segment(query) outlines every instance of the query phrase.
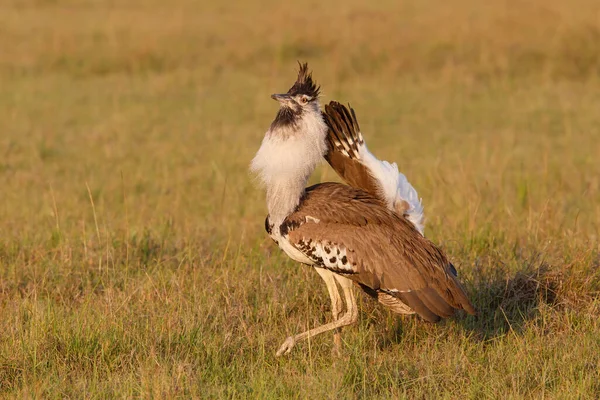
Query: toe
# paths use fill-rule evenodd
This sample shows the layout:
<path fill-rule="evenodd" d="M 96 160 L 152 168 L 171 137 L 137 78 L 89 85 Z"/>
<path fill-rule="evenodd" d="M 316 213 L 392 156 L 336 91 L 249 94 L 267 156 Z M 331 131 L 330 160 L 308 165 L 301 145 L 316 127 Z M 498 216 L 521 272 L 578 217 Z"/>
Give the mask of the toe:
<path fill-rule="evenodd" d="M 277 358 L 278 357 L 282 355 L 290 353 L 291 350 L 295 344 L 293 337 L 288 337 L 280 347 L 276 354 Z"/>

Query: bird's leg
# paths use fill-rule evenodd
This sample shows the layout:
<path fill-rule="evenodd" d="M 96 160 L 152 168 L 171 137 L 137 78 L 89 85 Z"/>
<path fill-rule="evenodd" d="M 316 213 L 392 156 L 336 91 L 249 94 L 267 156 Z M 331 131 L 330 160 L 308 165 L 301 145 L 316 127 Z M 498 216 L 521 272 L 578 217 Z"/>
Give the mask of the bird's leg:
<path fill-rule="evenodd" d="M 339 319 L 343 306 L 341 297 L 337 286 L 336 281 L 332 272 L 323 268 L 314 268 L 317 272 L 322 278 L 324 280 L 328 290 L 331 301 L 331 309 L 333 316 L 333 320 L 336 321 Z M 334 350 L 337 355 L 341 354 L 340 353 L 341 347 L 341 336 L 339 328 L 334 331 Z"/>
<path fill-rule="evenodd" d="M 339 275 L 333 274 L 334 277 L 337 281 L 343 290 L 346 303 L 346 314 L 350 314 L 351 316 L 352 323 L 356 322 L 358 318 L 358 308 L 355 297 L 354 292 L 354 282 L 347 278 Z"/>
<path fill-rule="evenodd" d="M 353 289 L 353 282 L 346 278 L 340 276 L 334 275 L 335 278 L 342 288 L 346 303 L 346 311 L 341 318 L 336 321 L 331 322 L 296 335 L 287 338 L 276 353 L 277 356 L 289 353 L 296 343 L 300 341 L 328 331 L 352 324 L 356 322 L 358 317 L 358 310 L 354 296 Z"/>

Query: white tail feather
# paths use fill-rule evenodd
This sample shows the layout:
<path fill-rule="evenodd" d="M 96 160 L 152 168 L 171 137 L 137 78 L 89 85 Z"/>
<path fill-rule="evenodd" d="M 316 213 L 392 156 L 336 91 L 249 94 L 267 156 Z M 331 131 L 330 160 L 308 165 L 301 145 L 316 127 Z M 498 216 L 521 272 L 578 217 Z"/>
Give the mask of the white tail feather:
<path fill-rule="evenodd" d="M 395 209 L 395 205 L 403 201 L 407 203 L 408 207 L 404 213 L 422 235 L 424 235 L 424 212 L 421 200 L 413 186 L 409 183 L 405 175 L 399 172 L 397 164 L 379 160 L 368 150 L 367 146 L 363 143 L 359 148 L 360 157 L 362 161 L 368 168 L 376 180 L 380 183 L 388 208 Z"/>

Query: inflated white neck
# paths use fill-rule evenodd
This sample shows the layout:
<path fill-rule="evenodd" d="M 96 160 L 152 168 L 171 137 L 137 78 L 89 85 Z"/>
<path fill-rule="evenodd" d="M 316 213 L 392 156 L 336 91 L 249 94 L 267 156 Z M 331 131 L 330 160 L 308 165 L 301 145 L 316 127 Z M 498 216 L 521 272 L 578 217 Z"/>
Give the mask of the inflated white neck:
<path fill-rule="evenodd" d="M 270 129 L 266 134 L 260 147 L 251 164 L 251 170 L 257 173 L 262 183 L 266 186 L 267 194 L 267 204 L 271 222 L 277 226 L 297 207 L 304 192 L 308 179 L 318 164 L 322 161 L 327 149 L 326 141 L 327 127 L 322 117 L 317 103 L 315 108 L 304 113 L 295 123 Z"/>

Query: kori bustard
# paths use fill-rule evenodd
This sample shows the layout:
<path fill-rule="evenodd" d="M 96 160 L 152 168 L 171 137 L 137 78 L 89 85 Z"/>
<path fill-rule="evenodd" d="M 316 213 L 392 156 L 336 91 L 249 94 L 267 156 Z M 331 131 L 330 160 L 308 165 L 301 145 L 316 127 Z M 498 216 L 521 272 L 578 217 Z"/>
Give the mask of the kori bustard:
<path fill-rule="evenodd" d="M 415 191 L 395 165 L 380 161 L 367 150 L 354 111 L 334 102 L 327 105 L 323 115 L 319 105 L 319 88 L 313 80 L 306 64 L 301 64 L 296 82 L 286 93 L 271 95 L 281 106 L 250 166 L 257 173 L 265 187 L 268 212 L 265 225 L 268 234 L 289 257 L 301 263 L 313 266 L 325 282 L 332 302 L 333 321 L 287 338 L 276 352 L 278 356 L 289 353 L 297 342 L 334 329 L 334 344 L 339 350 L 340 340 L 337 329 L 356 322 L 359 314 L 352 286 L 358 286 L 394 312 L 402 314 L 416 313 L 426 320 L 433 322 L 452 315 L 456 309 L 463 309 L 472 314 L 476 312 L 457 278 L 455 269 L 440 249 L 423 236 L 423 209 Z M 324 157 L 348 185 L 337 183 L 322 183 L 307 188 L 306 184 L 311 174 Z M 340 287 L 346 306 L 344 310 Z"/>

